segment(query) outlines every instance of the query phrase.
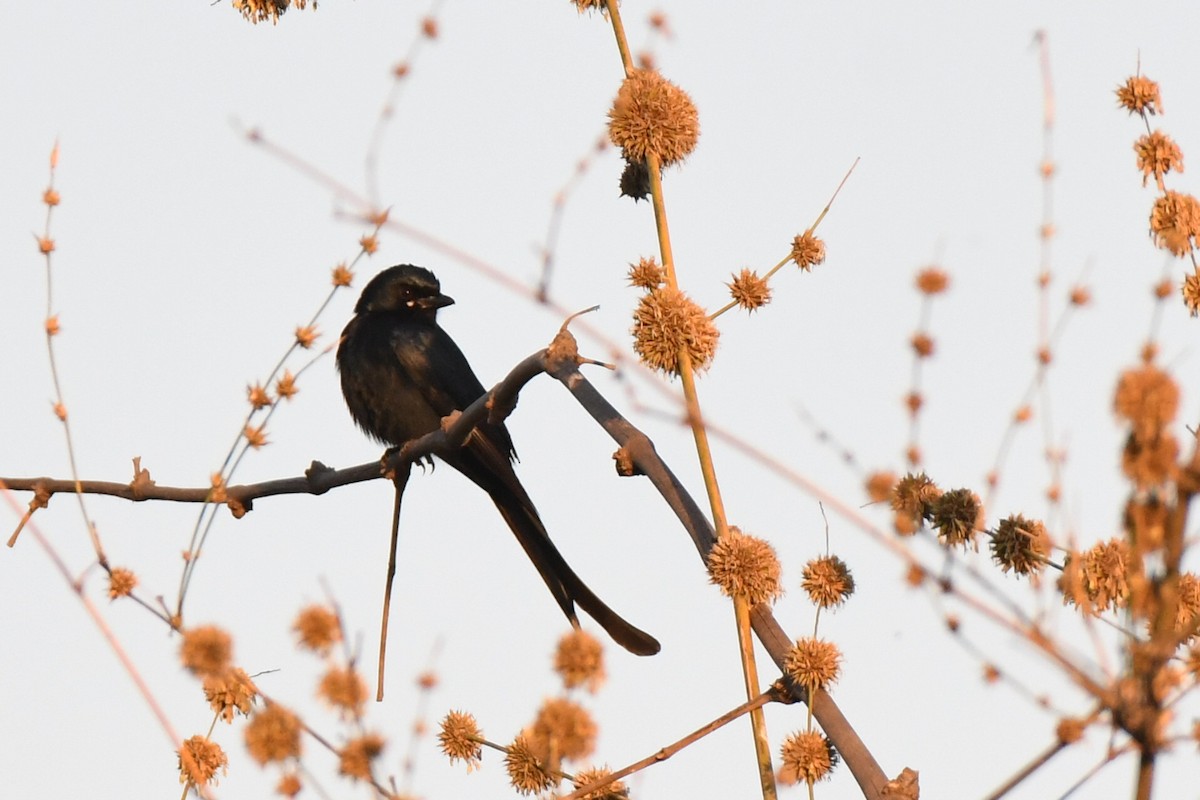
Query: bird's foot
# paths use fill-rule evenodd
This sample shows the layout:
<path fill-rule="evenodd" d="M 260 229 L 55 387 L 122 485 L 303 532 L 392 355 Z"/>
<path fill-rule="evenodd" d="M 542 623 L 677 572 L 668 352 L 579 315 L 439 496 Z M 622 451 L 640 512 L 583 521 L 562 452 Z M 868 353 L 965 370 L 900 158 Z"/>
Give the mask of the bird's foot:
<path fill-rule="evenodd" d="M 435 468 L 435 463 L 432 455 L 424 455 L 410 461 L 407 457 L 405 451 L 407 445 L 389 447 L 384 453 L 380 460 L 381 470 L 385 477 L 394 479 L 397 467 L 403 463 L 415 463 L 420 466 L 423 472 L 428 468 L 431 472 Z"/>

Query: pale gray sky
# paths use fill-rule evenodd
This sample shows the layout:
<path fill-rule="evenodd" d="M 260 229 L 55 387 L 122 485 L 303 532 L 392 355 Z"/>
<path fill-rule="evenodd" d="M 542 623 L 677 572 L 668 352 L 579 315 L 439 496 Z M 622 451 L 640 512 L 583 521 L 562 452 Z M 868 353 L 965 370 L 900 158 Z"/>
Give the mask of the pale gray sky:
<path fill-rule="evenodd" d="M 902 468 L 917 269 L 936 260 L 954 279 L 931 316 L 938 355 L 924 365 L 926 468 L 942 485 L 980 487 L 1033 368 L 1041 196 L 1042 93 L 1034 31 L 1047 31 L 1056 101 L 1052 308 L 1084 272 L 1096 302 L 1069 322 L 1049 378 L 1053 438 L 1069 449 L 1059 533 L 1087 542 L 1117 534 L 1123 494 L 1110 396 L 1118 371 L 1134 362 L 1154 314 L 1149 290 L 1165 266 L 1145 233 L 1153 190 L 1142 188 L 1131 147 L 1141 124 L 1117 109 L 1112 89 L 1138 67 L 1162 84 L 1166 115 L 1155 121 L 1189 153 L 1200 146 L 1200 79 L 1193 53 L 1199 13 L 1191 3 L 778 3 L 625 3 L 624 16 L 635 50 L 649 39 L 648 12 L 665 10 L 674 36 L 652 42 L 660 69 L 694 96 L 703 129 L 696 153 L 664 181 L 681 282 L 701 304 L 720 306 L 731 271 L 772 266 L 818 213 L 854 159 L 862 159 L 821 228 L 829 257 L 811 274 L 781 271 L 770 307 L 722 317 L 722 349 L 699 389 L 709 417 L 850 503 L 863 503 L 857 474 L 801 420 L 803 407 L 866 467 Z M 395 65 L 411 48 L 425 4 L 335 1 L 252 28 L 226 4 L 136 2 L 14 4 L 0 30 L 0 255 L 5 413 L 0 416 L 0 475 L 66 475 L 67 462 L 44 350 L 45 278 L 33 235 L 42 231 L 48 152 L 60 142 L 53 309 L 63 325 L 56 349 L 83 478 L 127 480 L 135 455 L 161 484 L 202 485 L 219 465 L 245 414 L 244 386 L 264 377 L 326 294 L 328 269 L 353 255 L 365 226 L 346 220 L 352 204 L 242 136 L 251 127 L 356 192 L 366 191 L 364 161 Z M 554 196 L 593 148 L 622 75 L 610 28 L 601 17 L 578 16 L 568 3 L 487 4 L 447 0 L 437 13 L 441 36 L 422 47 L 385 134 L 375 177 L 393 217 L 533 286 Z M 553 383 L 544 379 L 529 387 L 509 424 L 523 460 L 518 470 L 567 558 L 609 603 L 664 643 L 653 660 L 608 648 L 610 684 L 590 703 L 602 727 L 597 758 L 619 767 L 674 740 L 741 701 L 732 612 L 707 579 L 684 534 L 644 483 L 612 476 L 609 442 Z M 473 711 L 490 738 L 507 742 L 556 688 L 548 658 L 566 623 L 485 496 L 447 469 L 413 478 L 406 501 L 391 637 L 389 698 L 370 718 L 391 743 L 384 771 L 398 771 L 417 709 L 411 678 L 433 663 L 442 680 L 425 714 L 433 726 L 450 707 Z M 860 594 L 820 626 L 847 654 L 835 696 L 887 772 L 918 768 L 927 797 L 981 797 L 1051 742 L 1056 719 L 1006 685 L 984 686 L 981 661 L 946 639 L 936 606 L 903 586 L 901 562 L 841 518 L 830 516 L 830 544 L 857 576 Z M 31 536 L 0 554 L 0 773 L 11 796 L 170 797 L 179 791 L 172 748 L 98 632 Z M 238 659 L 274 697 L 294 704 L 335 741 L 343 729 L 311 699 L 320 664 L 295 652 L 289 628 L 296 610 L 332 591 L 373 666 L 392 493 L 381 481 L 313 497 L 264 499 L 240 522 L 220 514 L 188 600 L 190 623 L 217 622 L 234 633 Z M 553 293 L 563 308 L 602 307 L 589 319 L 608 339 L 580 338 L 584 352 L 609 360 L 609 343 L 625 347 L 635 292 L 624 285 L 625 264 L 655 251 L 651 209 L 617 197 L 618 156 L 596 155 L 565 206 Z M 441 317 L 488 385 L 550 340 L 562 319 L 484 277 L 448 252 L 388 230 L 377 253 L 322 317 L 323 344 L 334 340 L 367 276 L 396 262 L 432 267 L 458 302 Z M 810 634 L 813 615 L 798 586 L 802 562 L 826 548 L 818 502 L 721 443 L 715 452 L 731 521 L 777 544 L 789 591 L 776 612 L 793 636 Z M 236 481 L 298 475 L 313 459 L 343 467 L 378 457 L 343 409 L 331 358 L 305 373 L 300 395 L 271 421 L 271 446 L 246 458 Z M 173 599 L 196 508 L 88 500 L 112 562 L 136 569 L 146 596 Z M 204 732 L 212 718 L 162 625 L 128 602 L 109 605 L 95 570 L 85 585 L 182 737 Z M 757 790 L 748 724 L 738 723 L 633 780 L 635 797 L 748 796 Z M 670 408 L 658 392 L 595 369 L 591 379 L 644 429 L 698 497 L 703 495 L 687 431 L 638 405 Z M 1069 714 L 1088 704 L 1017 640 L 964 614 L 964 631 L 984 655 Z M 506 795 L 502 764 L 491 752 L 477 775 L 446 763 L 429 736 L 421 743 L 412 791 L 431 799 Z M 1017 441 L 990 517 L 1045 514 L 1042 428 L 1031 425 Z M 1164 361 L 1184 380 L 1183 416 L 1195 421 L 1195 323 L 1173 299 L 1161 320 Z M 1098 729 L 1012 797 L 1054 798 L 1102 757 L 1107 737 Z M 34 519 L 76 573 L 91 554 L 75 502 L 60 496 Z M 240 724 L 215 733 L 232 758 L 219 797 L 264 797 L 276 780 L 244 756 Z M 1194 794 L 1194 745 L 1164 764 L 1161 796 Z M 1132 787 L 1132 761 L 1119 761 L 1074 796 L 1110 799 Z M 331 797 L 363 796 L 334 778 L 332 761 L 309 743 L 310 765 Z M 767 714 L 774 740 L 804 725 L 799 705 Z M 858 792 L 844 769 L 825 792 L 849 798 Z M 1071 615 L 1056 616 L 1064 635 L 1078 637 Z"/>

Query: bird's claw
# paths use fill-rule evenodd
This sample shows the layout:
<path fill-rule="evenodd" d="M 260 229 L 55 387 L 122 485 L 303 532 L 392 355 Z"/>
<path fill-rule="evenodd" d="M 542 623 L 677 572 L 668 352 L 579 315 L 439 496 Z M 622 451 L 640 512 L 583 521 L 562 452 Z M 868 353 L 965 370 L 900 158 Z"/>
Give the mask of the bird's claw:
<path fill-rule="evenodd" d="M 384 453 L 380 460 L 381 470 L 386 477 L 395 478 L 395 465 L 405 457 L 403 451 L 407 445 L 389 447 Z M 427 467 L 431 473 L 436 465 L 432 455 L 425 454 L 419 457 L 412 462 L 421 467 L 423 474 Z"/>

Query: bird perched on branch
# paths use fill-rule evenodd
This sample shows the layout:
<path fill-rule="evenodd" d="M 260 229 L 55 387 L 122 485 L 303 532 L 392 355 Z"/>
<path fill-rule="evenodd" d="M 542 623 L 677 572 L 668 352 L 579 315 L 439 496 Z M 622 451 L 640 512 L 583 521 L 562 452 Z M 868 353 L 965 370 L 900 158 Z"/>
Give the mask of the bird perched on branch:
<path fill-rule="evenodd" d="M 373 438 L 394 447 L 439 429 L 442 418 L 465 409 L 486 392 L 453 339 L 436 322 L 436 311 L 455 302 L 441 292 L 437 278 L 429 270 L 413 265 L 398 265 L 382 271 L 366 285 L 355 307 L 355 315 L 343 332 L 337 355 L 343 395 L 356 424 Z M 661 649 L 657 640 L 630 624 L 607 606 L 577 576 L 550 539 L 534 505 L 513 471 L 514 448 L 506 426 L 484 421 L 471 432 L 462 447 L 437 455 L 488 493 L 573 626 L 578 627 L 576 604 L 600 624 L 616 642 L 637 655 L 652 655 Z"/>

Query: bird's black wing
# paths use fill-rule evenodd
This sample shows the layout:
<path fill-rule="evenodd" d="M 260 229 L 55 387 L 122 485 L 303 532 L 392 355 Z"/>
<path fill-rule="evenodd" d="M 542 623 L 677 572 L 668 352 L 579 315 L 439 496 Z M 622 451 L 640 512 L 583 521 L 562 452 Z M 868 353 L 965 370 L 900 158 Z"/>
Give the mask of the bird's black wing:
<path fill-rule="evenodd" d="M 630 624 L 600 600 L 573 571 L 551 540 L 532 501 L 519 481 L 512 467 L 514 451 L 510 435 L 504 425 L 484 422 L 475 429 L 457 452 L 442 455 L 443 459 L 487 492 L 510 527 L 561 608 L 573 625 L 579 626 L 574 607 L 575 602 L 605 629 L 614 640 L 636 654 L 649 655 L 660 651 L 657 640 Z M 452 338 L 436 325 L 400 326 L 394 331 L 393 348 L 397 361 L 413 385 L 420 388 L 430 409 L 440 417 L 463 410 L 484 394 L 485 390 Z"/>
<path fill-rule="evenodd" d="M 397 327 L 393 332 L 392 345 L 397 362 L 413 387 L 418 388 L 432 411 L 440 418 L 465 409 L 486 393 L 485 389 L 475 374 L 466 358 L 452 338 L 436 324 L 411 324 Z M 478 429 L 508 461 L 515 453 L 511 438 L 505 426 L 484 422 Z"/>

